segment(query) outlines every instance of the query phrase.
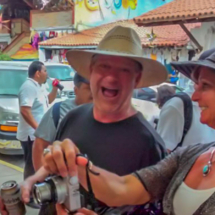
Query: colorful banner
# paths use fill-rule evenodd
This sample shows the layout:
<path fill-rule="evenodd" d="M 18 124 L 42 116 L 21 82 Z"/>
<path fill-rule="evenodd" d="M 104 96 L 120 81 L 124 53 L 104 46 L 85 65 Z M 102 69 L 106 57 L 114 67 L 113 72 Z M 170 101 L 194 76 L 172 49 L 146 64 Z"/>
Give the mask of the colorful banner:
<path fill-rule="evenodd" d="M 76 26 L 79 30 L 88 28 L 115 21 L 125 19 L 130 19 L 140 15 L 156 8 L 172 1 L 172 0 L 135 0 L 74 0 L 75 4 L 75 20 Z"/>

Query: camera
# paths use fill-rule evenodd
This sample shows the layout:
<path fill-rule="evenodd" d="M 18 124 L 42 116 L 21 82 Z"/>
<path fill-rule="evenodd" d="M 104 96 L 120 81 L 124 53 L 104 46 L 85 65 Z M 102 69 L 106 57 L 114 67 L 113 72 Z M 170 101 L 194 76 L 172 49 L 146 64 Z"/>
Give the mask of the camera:
<path fill-rule="evenodd" d="M 44 180 L 44 182 L 34 184 L 33 189 L 33 197 L 35 202 L 40 205 L 44 205 L 52 202 L 56 203 L 63 204 L 68 211 L 69 212 L 75 212 L 82 207 L 82 197 L 79 190 L 80 187 L 78 179 L 76 176 L 72 177 L 67 177 L 63 178 L 60 176 L 55 175 L 49 177 Z"/>

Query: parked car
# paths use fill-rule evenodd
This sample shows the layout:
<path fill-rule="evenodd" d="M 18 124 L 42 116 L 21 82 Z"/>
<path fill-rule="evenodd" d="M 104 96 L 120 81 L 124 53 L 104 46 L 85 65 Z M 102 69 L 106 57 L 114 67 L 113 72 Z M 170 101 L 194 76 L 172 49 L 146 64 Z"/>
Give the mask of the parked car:
<path fill-rule="evenodd" d="M 0 153 L 5 154 L 19 155 L 23 153 L 20 142 L 16 139 L 17 128 L 19 121 L 19 114 L 18 93 L 21 86 L 23 84 L 27 77 L 29 62 L 7 62 L 1 61 L 0 64 Z M 73 85 L 74 70 L 70 66 L 61 64 L 46 64 L 48 74 L 51 78 L 55 78 L 59 79 L 64 87 L 63 93 L 59 93 L 57 98 L 55 102 L 69 98 L 74 97 Z M 47 86 L 48 90 L 51 91 L 52 85 L 49 79 Z"/>

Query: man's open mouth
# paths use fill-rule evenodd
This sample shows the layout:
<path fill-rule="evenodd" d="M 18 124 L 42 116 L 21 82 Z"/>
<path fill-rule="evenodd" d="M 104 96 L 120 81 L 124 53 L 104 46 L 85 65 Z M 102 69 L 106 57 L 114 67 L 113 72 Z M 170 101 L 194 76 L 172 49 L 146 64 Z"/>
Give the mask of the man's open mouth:
<path fill-rule="evenodd" d="M 119 90 L 115 89 L 110 89 L 103 87 L 102 88 L 102 92 L 105 97 L 113 98 L 117 96 L 119 92 Z"/>

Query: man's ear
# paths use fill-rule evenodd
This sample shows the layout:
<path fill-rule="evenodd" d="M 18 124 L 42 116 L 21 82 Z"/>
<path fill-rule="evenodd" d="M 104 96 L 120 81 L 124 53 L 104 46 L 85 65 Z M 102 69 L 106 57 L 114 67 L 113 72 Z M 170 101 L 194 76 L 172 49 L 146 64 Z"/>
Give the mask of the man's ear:
<path fill-rule="evenodd" d="M 135 84 L 135 88 L 137 86 L 142 76 L 142 72 L 138 72 L 136 76 Z"/>
<path fill-rule="evenodd" d="M 40 71 L 36 71 L 35 76 L 36 77 L 38 78 L 40 75 Z"/>

